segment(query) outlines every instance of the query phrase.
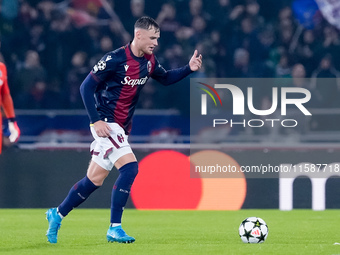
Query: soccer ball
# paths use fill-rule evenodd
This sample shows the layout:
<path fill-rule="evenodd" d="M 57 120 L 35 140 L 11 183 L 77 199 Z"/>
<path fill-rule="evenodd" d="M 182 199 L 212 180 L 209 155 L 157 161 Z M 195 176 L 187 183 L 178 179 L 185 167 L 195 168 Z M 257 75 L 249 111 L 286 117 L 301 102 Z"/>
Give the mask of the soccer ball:
<path fill-rule="evenodd" d="M 239 227 L 239 235 L 241 239 L 244 243 L 261 243 L 265 241 L 268 235 L 268 227 L 264 220 L 260 218 L 256 217 L 249 217 L 242 221 L 242 222 Z"/>

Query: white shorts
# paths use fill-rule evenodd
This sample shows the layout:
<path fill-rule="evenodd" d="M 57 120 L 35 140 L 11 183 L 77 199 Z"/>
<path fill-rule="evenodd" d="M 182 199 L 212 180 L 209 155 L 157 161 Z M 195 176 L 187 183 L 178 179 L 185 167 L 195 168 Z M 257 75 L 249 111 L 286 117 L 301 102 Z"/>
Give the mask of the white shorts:
<path fill-rule="evenodd" d="M 95 131 L 93 126 L 90 127 L 92 135 L 95 140 L 91 144 L 90 150 L 92 155 L 92 160 L 105 169 L 109 171 L 112 169 L 116 161 L 121 157 L 129 153 L 133 153 L 131 148 L 128 142 L 128 137 L 122 127 L 115 123 L 107 123 L 111 129 L 110 133 L 110 137 L 103 138 L 98 136 Z"/>

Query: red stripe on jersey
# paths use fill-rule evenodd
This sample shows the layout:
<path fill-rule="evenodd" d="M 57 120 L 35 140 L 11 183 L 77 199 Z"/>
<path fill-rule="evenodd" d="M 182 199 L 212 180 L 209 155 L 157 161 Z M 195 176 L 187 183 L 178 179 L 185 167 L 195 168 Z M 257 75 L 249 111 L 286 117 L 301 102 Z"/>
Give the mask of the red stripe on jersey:
<path fill-rule="evenodd" d="M 115 121 L 123 127 L 125 127 L 127 120 L 129 116 L 129 110 L 131 106 L 132 101 L 136 95 L 138 87 L 138 85 L 133 86 L 126 84 L 124 84 L 120 92 L 119 98 L 116 103 L 116 106 L 114 111 Z M 127 57 L 125 68 L 126 72 L 124 77 L 130 77 L 127 79 L 139 79 L 140 71 L 140 63 L 132 57 L 129 47 L 125 47 L 126 58 Z"/>
<path fill-rule="evenodd" d="M 91 71 L 90 73 L 92 78 L 97 82 L 101 82 L 99 78 Z"/>

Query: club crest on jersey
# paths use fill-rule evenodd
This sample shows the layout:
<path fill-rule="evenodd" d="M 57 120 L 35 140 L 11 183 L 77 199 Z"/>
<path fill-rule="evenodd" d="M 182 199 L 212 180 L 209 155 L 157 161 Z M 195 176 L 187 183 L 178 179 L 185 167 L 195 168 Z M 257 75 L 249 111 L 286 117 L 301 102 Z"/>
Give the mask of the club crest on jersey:
<path fill-rule="evenodd" d="M 152 65 L 150 61 L 149 60 L 147 64 L 147 69 L 150 74 L 152 67 Z"/>
<path fill-rule="evenodd" d="M 124 138 L 122 134 L 120 132 L 118 135 L 117 133 L 117 138 L 120 143 L 123 143 L 124 142 Z"/>

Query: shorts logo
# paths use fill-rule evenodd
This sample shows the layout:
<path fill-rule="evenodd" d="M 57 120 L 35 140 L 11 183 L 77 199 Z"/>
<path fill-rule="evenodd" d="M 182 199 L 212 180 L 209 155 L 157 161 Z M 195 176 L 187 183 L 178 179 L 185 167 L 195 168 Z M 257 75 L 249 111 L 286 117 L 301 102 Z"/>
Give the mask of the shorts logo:
<path fill-rule="evenodd" d="M 120 143 L 123 143 L 124 142 L 124 138 L 122 134 L 118 133 L 120 134 L 117 134 L 117 138 Z"/>

